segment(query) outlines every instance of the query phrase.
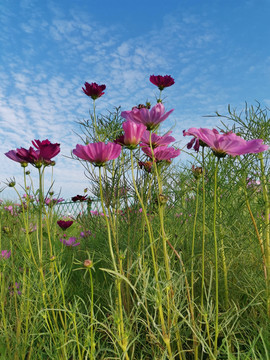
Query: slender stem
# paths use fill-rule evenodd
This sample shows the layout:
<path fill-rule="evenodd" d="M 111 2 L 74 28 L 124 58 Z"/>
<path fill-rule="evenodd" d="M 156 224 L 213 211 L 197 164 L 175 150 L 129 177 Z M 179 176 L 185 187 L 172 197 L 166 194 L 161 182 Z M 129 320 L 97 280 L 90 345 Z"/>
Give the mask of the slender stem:
<path fill-rule="evenodd" d="M 135 191 L 138 198 L 142 207 L 142 212 L 144 216 L 148 231 L 150 243 L 150 247 L 151 251 L 153 264 L 154 274 L 156 282 L 157 293 L 158 299 L 158 307 L 160 319 L 162 330 L 163 340 L 166 345 L 169 357 L 169 359 L 173 359 L 172 354 L 172 352 L 170 342 L 170 338 L 166 328 L 164 317 L 164 315 L 162 305 L 162 299 L 160 287 L 159 285 L 158 270 L 155 252 L 154 247 L 154 243 L 152 231 L 150 225 L 145 207 L 138 190 L 135 179 L 134 174 L 134 165 L 132 149 L 131 151 L 130 149 L 132 178 Z"/>
<path fill-rule="evenodd" d="M 216 164 L 214 179 L 214 204 L 213 225 L 214 246 L 215 250 L 215 300 L 216 304 L 215 313 L 215 332 L 214 351 L 214 355 L 217 356 L 217 350 L 219 330 L 218 328 L 219 324 L 218 318 L 219 310 L 219 299 L 218 294 L 219 296 L 218 277 L 218 247 L 216 229 L 217 206 L 217 179 L 218 171 L 219 157 Z"/>
<path fill-rule="evenodd" d="M 113 264 L 114 269 L 117 274 L 117 270 L 118 271 L 115 259 L 114 254 L 112 243 L 110 226 L 109 221 L 107 217 L 105 208 L 104 203 L 104 199 L 102 185 L 101 167 L 99 167 L 99 182 L 100 190 L 101 204 L 104 215 L 104 217 L 106 222 L 108 238 L 110 252 Z"/>
<path fill-rule="evenodd" d="M 270 233 L 269 235 L 270 229 L 270 221 L 269 219 L 270 203 L 268 194 L 267 181 L 265 174 L 265 169 L 263 157 L 263 152 L 259 153 L 259 157 L 261 168 L 261 172 L 262 186 L 263 194 L 265 209 L 264 217 L 265 229 L 265 247 L 264 245 L 265 253 L 266 273 L 267 277 L 266 281 L 267 281 L 266 287 L 267 305 L 267 314 L 270 319 Z"/>
<path fill-rule="evenodd" d="M 267 274 L 266 263 L 266 259 L 265 254 L 263 241 L 261 238 L 256 222 L 253 214 L 251 208 L 247 193 L 246 188 L 246 183 L 244 183 L 244 189 L 246 201 L 246 203 L 251 219 L 258 239 L 261 252 L 262 256 L 263 267 L 264 271 L 264 275 L 266 283 L 267 286 Z"/>
<path fill-rule="evenodd" d="M 205 165 L 204 146 L 202 149 L 202 164 L 203 168 L 202 179 L 202 266 L 201 279 L 202 277 L 201 284 L 201 311 L 203 311 L 204 305 L 204 288 L 205 268 L 205 235 L 206 225 L 205 227 L 206 219 L 206 212 L 205 191 Z"/>

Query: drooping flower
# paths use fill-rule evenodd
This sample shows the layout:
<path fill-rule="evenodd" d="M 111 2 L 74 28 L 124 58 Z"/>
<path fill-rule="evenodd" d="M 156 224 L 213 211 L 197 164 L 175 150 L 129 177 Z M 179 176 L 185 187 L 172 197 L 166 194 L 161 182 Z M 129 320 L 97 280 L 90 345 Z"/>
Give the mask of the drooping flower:
<path fill-rule="evenodd" d="M 11 251 L 6 250 L 2 250 L 1 253 L 1 257 L 4 259 L 8 259 L 11 255 Z"/>
<path fill-rule="evenodd" d="M 68 240 L 60 238 L 60 242 L 61 242 L 65 245 L 69 247 L 74 247 L 80 245 L 80 243 L 75 241 L 77 241 L 77 238 L 75 237 L 70 237 Z"/>
<path fill-rule="evenodd" d="M 173 147 L 169 147 L 161 146 L 163 147 L 158 147 L 154 149 L 153 148 L 154 158 L 156 162 L 164 161 L 168 161 L 170 162 L 172 158 L 174 158 L 180 155 L 180 150 L 178 149 L 174 149 Z M 152 151 L 150 147 L 142 147 L 143 152 L 147 155 L 152 159 Z"/>
<path fill-rule="evenodd" d="M 78 201 L 82 202 L 87 200 L 87 195 L 77 195 L 73 197 L 70 199 L 74 202 Z"/>
<path fill-rule="evenodd" d="M 130 120 L 135 122 L 136 123 L 142 124 L 146 126 L 148 130 L 152 130 L 157 128 L 161 122 L 162 122 L 167 119 L 169 115 L 173 112 L 173 109 L 165 113 L 165 108 L 163 104 L 162 103 L 158 103 L 150 110 L 146 108 L 136 109 L 138 108 L 136 108 L 130 111 L 122 111 L 121 116 L 127 120 Z"/>
<path fill-rule="evenodd" d="M 146 126 L 142 124 L 137 123 L 133 122 L 135 121 L 127 120 L 122 125 L 124 131 L 124 135 L 121 136 L 114 141 L 117 144 L 123 145 L 131 149 L 134 149 L 139 143 L 146 129 Z"/>
<path fill-rule="evenodd" d="M 57 223 L 59 227 L 63 230 L 65 230 L 70 227 L 73 223 L 73 221 L 58 220 Z"/>
<path fill-rule="evenodd" d="M 139 161 L 138 164 L 140 168 L 140 169 L 144 169 L 146 172 L 151 173 L 152 168 L 153 164 L 151 161 L 147 161 L 145 162 Z"/>
<path fill-rule="evenodd" d="M 159 146 L 166 146 L 170 144 L 171 142 L 175 141 L 175 138 L 171 136 L 168 136 L 173 132 L 171 131 L 169 132 L 163 136 L 158 136 L 157 134 L 153 133 L 151 135 L 151 142 L 152 148 L 155 148 Z M 141 141 L 142 142 L 141 146 L 145 146 L 150 147 L 150 132 L 146 130 L 143 135 Z"/>
<path fill-rule="evenodd" d="M 88 96 L 95 100 L 103 95 L 104 95 L 104 90 L 106 89 L 106 85 L 99 85 L 96 83 L 95 82 L 90 84 L 87 82 L 85 82 L 84 86 L 86 87 L 84 88 L 82 87 L 83 92 Z"/>
<path fill-rule="evenodd" d="M 154 76 L 156 75 L 151 75 L 149 79 L 151 83 L 155 85 L 162 91 L 165 87 L 169 87 L 173 85 L 175 82 L 173 78 L 169 75 L 162 76 L 160 75 Z"/>
<path fill-rule="evenodd" d="M 220 134 L 216 129 L 211 130 L 206 128 L 202 128 L 198 129 L 194 128 L 190 128 L 187 132 L 193 135 L 202 142 L 211 148 L 214 154 L 219 157 L 225 157 L 226 155 L 230 155 L 234 157 L 240 155 L 252 153 L 258 153 L 266 150 L 269 148 L 268 145 L 263 144 L 263 139 L 255 139 L 247 141 L 239 136 L 232 132 L 224 133 Z"/>
<path fill-rule="evenodd" d="M 115 159 L 120 156 L 121 150 L 121 146 L 118 144 L 113 143 L 109 142 L 106 144 L 103 142 L 100 142 L 96 143 L 91 143 L 87 145 L 81 145 L 77 144 L 75 149 L 73 149 L 73 154 L 80 158 L 81 159 L 88 161 L 94 164 L 99 167 L 104 166 L 107 161 Z"/>

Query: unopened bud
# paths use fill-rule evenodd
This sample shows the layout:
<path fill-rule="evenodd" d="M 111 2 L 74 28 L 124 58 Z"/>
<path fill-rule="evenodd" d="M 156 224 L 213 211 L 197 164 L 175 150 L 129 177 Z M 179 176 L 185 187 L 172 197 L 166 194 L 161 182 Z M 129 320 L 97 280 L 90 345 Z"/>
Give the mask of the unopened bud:
<path fill-rule="evenodd" d="M 83 262 L 85 263 L 83 263 L 86 268 L 90 268 L 94 265 L 93 264 L 92 260 L 88 259 L 87 259 Z"/>

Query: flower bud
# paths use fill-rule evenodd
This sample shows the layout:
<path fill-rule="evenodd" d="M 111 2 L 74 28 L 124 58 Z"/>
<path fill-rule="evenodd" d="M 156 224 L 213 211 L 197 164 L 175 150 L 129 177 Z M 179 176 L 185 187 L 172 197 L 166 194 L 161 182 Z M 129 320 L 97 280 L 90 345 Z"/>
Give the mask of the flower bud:
<path fill-rule="evenodd" d="M 83 267 L 90 268 L 94 265 L 93 264 L 92 260 L 88 259 L 86 259 L 83 264 L 85 266 Z"/>

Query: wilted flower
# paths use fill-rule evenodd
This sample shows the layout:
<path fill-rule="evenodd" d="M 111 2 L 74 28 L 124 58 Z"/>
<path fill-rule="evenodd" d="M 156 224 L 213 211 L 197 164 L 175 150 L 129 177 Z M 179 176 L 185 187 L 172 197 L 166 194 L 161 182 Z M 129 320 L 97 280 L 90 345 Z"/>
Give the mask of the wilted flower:
<path fill-rule="evenodd" d="M 90 84 L 87 82 L 86 81 L 84 85 L 85 87 L 86 88 L 82 88 L 83 92 L 88 96 L 95 100 L 105 94 L 104 93 L 103 91 L 107 88 L 106 87 L 103 83 L 103 85 L 99 85 L 96 83 L 92 83 Z"/>
<path fill-rule="evenodd" d="M 118 144 L 113 143 L 109 142 L 106 144 L 103 142 L 99 142 L 97 143 L 91 143 L 87 145 L 81 145 L 77 144 L 75 149 L 73 150 L 73 154 L 80 158 L 81 159 L 88 161 L 95 164 L 95 166 L 99 167 L 104 166 L 107 161 L 115 159 L 120 156 L 121 150 L 121 146 Z"/>
<path fill-rule="evenodd" d="M 18 291 L 17 292 L 17 295 L 21 295 L 23 293 L 19 290 L 20 286 L 20 283 L 15 282 L 14 286 L 9 286 L 9 290 L 11 290 L 10 293 L 10 295 L 14 295 L 14 290 Z"/>
<path fill-rule="evenodd" d="M 140 169 L 144 169 L 146 172 L 150 173 L 153 165 L 153 163 L 149 161 L 144 162 L 140 161 L 139 160 L 138 164 L 140 168 Z"/>
<path fill-rule="evenodd" d="M 80 243 L 75 241 L 77 241 L 77 238 L 75 237 L 70 237 L 68 240 L 60 238 L 60 242 L 61 242 L 65 245 L 69 247 L 74 247 L 80 245 Z"/>
<path fill-rule="evenodd" d="M 69 220 L 71 221 L 58 220 L 57 223 L 62 230 L 65 230 L 70 227 L 73 223 L 73 221 Z"/>
<path fill-rule="evenodd" d="M 151 75 L 149 79 L 151 83 L 155 85 L 162 91 L 165 87 L 169 87 L 173 85 L 175 82 L 173 78 L 169 75 L 162 76 L 160 75 L 154 76 L 156 75 Z"/>
<path fill-rule="evenodd" d="M 163 104 L 162 103 L 158 103 L 150 110 L 146 108 L 137 109 L 135 108 L 134 110 L 130 111 L 125 111 L 121 113 L 121 116 L 127 120 L 130 120 L 135 122 L 136 123 L 142 124 L 146 126 L 148 130 L 152 130 L 158 127 L 160 123 L 167 119 L 169 115 L 173 112 L 173 109 L 165 113 L 165 108 Z"/>

